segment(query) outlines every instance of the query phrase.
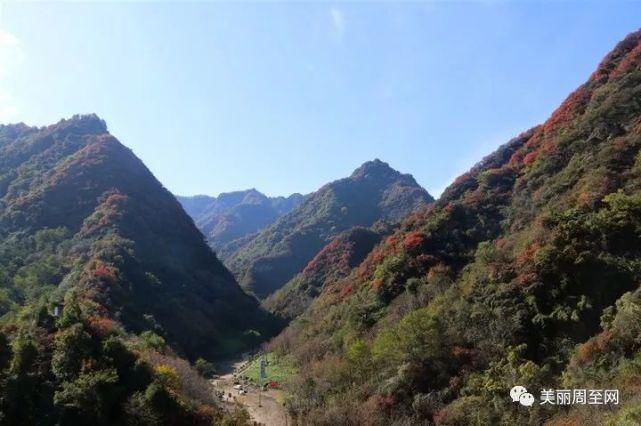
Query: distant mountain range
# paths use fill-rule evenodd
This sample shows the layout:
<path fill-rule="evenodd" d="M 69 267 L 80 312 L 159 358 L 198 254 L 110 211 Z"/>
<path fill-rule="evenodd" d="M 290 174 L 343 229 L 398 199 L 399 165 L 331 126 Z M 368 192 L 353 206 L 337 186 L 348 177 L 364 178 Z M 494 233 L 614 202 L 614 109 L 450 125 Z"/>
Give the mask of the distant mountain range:
<path fill-rule="evenodd" d="M 180 196 L 176 197 L 186 211 L 193 219 L 196 225 L 205 236 L 208 242 L 217 253 L 224 256 L 226 245 L 236 240 L 258 232 L 282 215 L 287 213 L 299 205 L 304 200 L 304 196 L 300 194 L 293 194 L 287 197 L 268 197 L 253 188 L 248 190 L 227 193 L 223 193 L 216 197 L 203 195 L 191 196 Z"/>
<path fill-rule="evenodd" d="M 398 221 L 409 213 L 433 201 L 432 197 L 418 185 L 411 175 L 401 174 L 379 159 L 364 164 L 353 172 L 351 176 L 328 184 L 306 197 L 303 203 L 268 226 L 254 237 L 246 239 L 225 257 L 225 262 L 245 289 L 259 298 L 264 298 L 283 286 L 295 275 L 327 244 L 337 235 L 356 226 L 370 226 L 379 221 Z"/>

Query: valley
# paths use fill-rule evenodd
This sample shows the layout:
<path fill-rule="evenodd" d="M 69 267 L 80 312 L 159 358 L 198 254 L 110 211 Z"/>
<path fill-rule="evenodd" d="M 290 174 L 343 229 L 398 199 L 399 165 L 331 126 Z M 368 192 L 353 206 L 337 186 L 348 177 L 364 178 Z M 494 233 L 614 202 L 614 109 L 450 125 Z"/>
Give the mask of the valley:
<path fill-rule="evenodd" d="M 209 102 L 179 88 L 201 64 L 171 78 L 181 99 L 207 127 L 200 146 L 199 188 L 227 189 L 214 195 L 181 196 L 170 191 L 97 114 L 78 114 L 47 125 L 0 124 L 0 426 L 272 426 L 543 425 L 548 426 L 641 425 L 641 29 L 620 40 L 544 121 L 507 140 L 433 196 L 414 177 L 442 175 L 442 166 L 456 170 L 454 155 L 440 157 L 448 140 L 431 143 L 435 153 L 418 150 L 423 140 L 406 141 L 406 132 L 384 132 L 358 144 L 339 132 L 390 121 L 419 130 L 443 105 L 415 111 L 421 97 L 440 92 L 396 83 L 409 105 L 397 114 L 391 107 L 360 117 L 361 101 L 349 117 L 338 118 L 319 108 L 317 114 L 341 125 L 328 134 L 348 139 L 324 166 L 327 177 L 312 190 L 274 195 L 269 187 L 262 192 L 246 183 L 271 184 L 255 173 L 259 134 L 250 121 L 236 142 L 218 136 L 231 116 L 226 107 L 249 104 L 262 84 L 256 80 L 213 113 L 204 108 Z M 232 54 L 245 40 L 236 33 L 231 43 L 200 51 L 198 37 L 161 40 L 158 47 L 178 43 L 182 49 L 229 55 L 224 67 L 204 67 L 222 75 L 262 68 L 272 80 L 289 79 L 291 70 L 257 57 L 235 63 Z M 268 129 L 286 127 L 299 104 L 284 101 L 278 89 L 253 111 Z M 298 141 L 288 141 L 272 158 L 273 182 L 302 180 Z M 345 36 L 359 27 L 332 5 L 332 54 L 350 46 Z M 175 148 L 190 128 L 176 119 L 177 125 L 160 124 L 171 141 L 171 154 L 152 164 L 162 170 L 170 162 L 174 170 L 183 152 Z M 617 392 L 610 404 L 550 398 L 571 389 Z M 377 95 L 384 106 L 390 96 L 377 81 L 375 90 L 335 76 L 334 84 Z M 0 30 L 0 49 L 23 45 Z M 315 138 L 312 116 L 300 118 L 306 137 Z M 233 142 L 243 146 L 243 157 L 218 159 L 234 150 Z M 280 59 L 304 53 L 281 44 Z M 310 82 L 325 76 L 310 65 L 305 73 Z M 229 191 L 229 176 L 238 178 L 239 190 Z M 326 148 L 309 144 L 315 155 L 324 156 Z M 407 148 L 403 155 L 383 149 L 388 146 Z M 375 157 L 381 152 L 391 154 L 393 163 Z M 133 136 L 136 149 L 154 159 Z M 469 101 L 456 99 L 457 112 Z M 205 156 L 212 145 L 218 156 Z M 523 91 L 528 103 L 537 97 Z M 303 83 L 294 92 L 307 93 Z M 344 158 L 355 161 L 346 170 Z"/>
<path fill-rule="evenodd" d="M 239 361 L 231 362 L 231 368 L 221 370 L 220 375 L 211 381 L 215 391 L 223 393 L 222 401 L 232 407 L 239 404 L 246 409 L 252 421 L 268 426 L 275 426 L 292 424 L 292 421 L 284 406 L 284 396 L 282 391 L 269 388 L 261 392 L 260 387 L 255 385 L 250 385 L 244 380 L 236 378 L 244 376 L 244 370 L 247 366 L 248 359 L 242 359 Z M 241 394 L 237 388 L 240 384 L 247 393 Z"/>

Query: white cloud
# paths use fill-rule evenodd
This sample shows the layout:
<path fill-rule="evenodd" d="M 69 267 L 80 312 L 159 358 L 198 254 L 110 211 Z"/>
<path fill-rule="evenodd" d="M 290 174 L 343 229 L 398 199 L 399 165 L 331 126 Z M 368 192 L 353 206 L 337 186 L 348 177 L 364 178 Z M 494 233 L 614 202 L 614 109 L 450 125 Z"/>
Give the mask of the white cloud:
<path fill-rule="evenodd" d="M 333 6 L 330 10 L 330 14 L 332 30 L 332 33 L 337 40 L 341 41 L 346 29 L 346 20 L 343 12 L 339 9 Z"/>

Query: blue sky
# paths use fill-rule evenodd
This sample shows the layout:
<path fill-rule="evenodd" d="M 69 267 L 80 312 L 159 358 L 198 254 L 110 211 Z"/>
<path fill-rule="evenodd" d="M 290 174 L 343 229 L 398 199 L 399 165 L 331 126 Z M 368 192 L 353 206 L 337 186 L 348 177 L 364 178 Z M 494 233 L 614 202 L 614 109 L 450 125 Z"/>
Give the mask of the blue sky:
<path fill-rule="evenodd" d="M 254 3 L 56 2 L 34 3 L 0 1 L 0 121 L 44 125 L 78 113 L 95 112 L 106 120 L 112 133 L 131 148 L 169 190 L 179 194 L 210 194 L 253 187 L 271 195 L 311 192 L 327 182 L 347 175 L 362 162 L 378 157 L 402 172 L 410 173 L 435 196 L 453 179 L 511 137 L 544 120 L 563 99 L 590 74 L 604 55 L 625 35 L 641 26 L 641 2 L 503 2 L 499 1 L 387 3 L 294 2 Z"/>

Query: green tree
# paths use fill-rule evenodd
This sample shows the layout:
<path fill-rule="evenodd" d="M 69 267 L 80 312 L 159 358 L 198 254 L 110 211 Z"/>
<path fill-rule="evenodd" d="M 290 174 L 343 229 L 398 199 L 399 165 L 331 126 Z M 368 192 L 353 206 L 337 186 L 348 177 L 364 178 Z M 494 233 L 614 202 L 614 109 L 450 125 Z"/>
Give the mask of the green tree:
<path fill-rule="evenodd" d="M 164 349 L 166 344 L 165 340 L 161 336 L 150 330 L 148 330 L 141 333 L 140 336 L 147 347 L 160 351 Z"/>
<path fill-rule="evenodd" d="M 76 323 L 58 333 L 55 340 L 51 364 L 53 373 L 60 379 L 65 380 L 69 380 L 77 376 L 80 372 L 82 363 L 91 355 L 92 349 L 92 344 L 91 337 L 84 329 L 83 323 Z"/>
<path fill-rule="evenodd" d="M 200 375 L 206 378 L 210 378 L 216 373 L 216 369 L 213 364 L 202 358 L 198 358 L 196 361 L 194 366 Z"/>

